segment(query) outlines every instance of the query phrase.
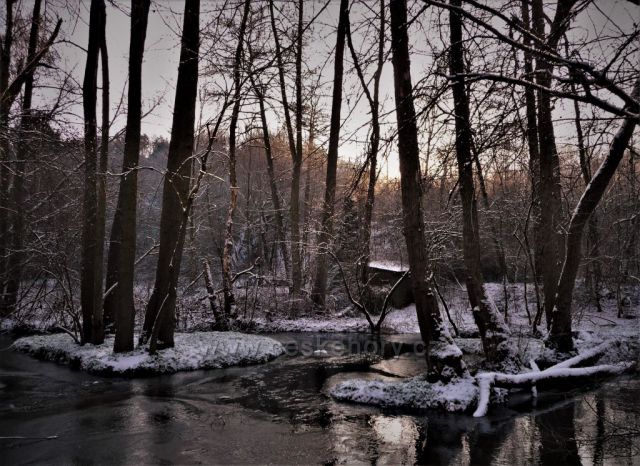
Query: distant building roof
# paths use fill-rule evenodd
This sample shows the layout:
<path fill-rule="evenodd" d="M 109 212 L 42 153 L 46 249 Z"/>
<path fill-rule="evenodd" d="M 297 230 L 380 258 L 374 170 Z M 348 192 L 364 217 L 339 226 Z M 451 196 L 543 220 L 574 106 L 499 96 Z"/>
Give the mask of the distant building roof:
<path fill-rule="evenodd" d="M 370 261 L 368 265 L 371 269 L 372 268 L 397 272 L 404 272 L 410 269 L 409 268 L 408 265 L 400 262 L 388 261 Z"/>

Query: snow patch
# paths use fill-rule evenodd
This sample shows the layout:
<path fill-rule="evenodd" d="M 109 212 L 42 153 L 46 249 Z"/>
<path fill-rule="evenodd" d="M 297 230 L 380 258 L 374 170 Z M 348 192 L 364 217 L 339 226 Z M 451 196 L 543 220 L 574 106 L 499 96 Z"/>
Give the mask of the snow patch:
<path fill-rule="evenodd" d="M 455 378 L 447 383 L 438 382 L 430 383 L 421 376 L 399 381 L 364 380 L 358 379 L 344 381 L 331 388 L 329 392 L 331 396 L 338 400 L 375 405 L 383 407 L 397 407 L 413 409 L 444 409 L 451 412 L 459 412 L 466 411 L 476 402 L 478 395 L 478 389 L 472 377 Z"/>
<path fill-rule="evenodd" d="M 16 340 L 12 346 L 16 350 L 24 352 L 46 360 L 72 365 L 88 372 L 106 375 L 134 375 L 159 374 L 204 369 L 222 368 L 234 365 L 245 365 L 266 362 L 284 353 L 285 349 L 281 343 L 273 339 L 261 336 L 230 332 L 195 332 L 175 335 L 175 347 L 162 350 L 155 355 L 149 355 L 146 348 L 140 347 L 131 352 L 119 354 L 112 353 L 113 337 L 107 338 L 102 345 L 87 344 L 80 347 L 68 334 L 58 334 L 26 337 Z"/>

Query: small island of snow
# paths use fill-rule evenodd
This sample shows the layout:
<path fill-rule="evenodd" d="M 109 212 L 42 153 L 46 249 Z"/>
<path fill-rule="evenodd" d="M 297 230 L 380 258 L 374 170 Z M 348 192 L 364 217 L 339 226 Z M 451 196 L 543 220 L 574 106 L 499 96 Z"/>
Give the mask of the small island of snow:
<path fill-rule="evenodd" d="M 124 375 L 129 376 L 174 373 L 180 371 L 221 368 L 238 365 L 246 365 L 266 362 L 284 353 L 285 349 L 281 343 L 271 338 L 234 332 L 196 332 L 192 333 L 176 333 L 175 338 L 175 347 L 161 350 L 155 355 L 149 355 L 145 347 L 140 347 L 131 352 L 119 354 L 112 353 L 113 337 L 107 337 L 102 345 L 78 345 L 69 334 L 58 334 L 24 337 L 15 341 L 13 345 L 14 349 L 42 359 L 70 365 L 81 370 L 100 375 Z"/>

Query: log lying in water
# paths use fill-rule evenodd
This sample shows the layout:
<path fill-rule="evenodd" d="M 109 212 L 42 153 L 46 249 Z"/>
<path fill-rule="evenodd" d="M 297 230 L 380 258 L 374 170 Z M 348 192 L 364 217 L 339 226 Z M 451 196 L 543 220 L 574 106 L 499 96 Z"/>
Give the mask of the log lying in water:
<path fill-rule="evenodd" d="M 590 361 L 599 356 L 612 346 L 612 342 L 606 342 L 579 355 L 543 370 L 519 374 L 508 374 L 491 372 L 478 374 L 476 378 L 480 391 L 478 405 L 473 417 L 482 417 L 487 414 L 492 387 L 509 388 L 521 388 L 532 387 L 541 388 L 556 386 L 566 382 L 576 383 L 589 381 L 599 377 L 617 375 L 635 370 L 636 362 L 629 362 L 574 368 L 586 361 Z"/>

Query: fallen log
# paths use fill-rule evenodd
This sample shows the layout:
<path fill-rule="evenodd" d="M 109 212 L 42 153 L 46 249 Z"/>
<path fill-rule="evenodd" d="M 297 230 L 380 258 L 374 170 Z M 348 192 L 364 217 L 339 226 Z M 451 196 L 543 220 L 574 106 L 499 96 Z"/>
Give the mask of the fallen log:
<path fill-rule="evenodd" d="M 595 361 L 595 359 L 601 355 L 611 347 L 619 345 L 618 341 L 609 340 L 571 358 L 549 367 L 548 369 L 557 368 L 568 368 L 577 366 L 583 363 L 589 364 L 591 362 Z"/>
<path fill-rule="evenodd" d="M 594 360 L 610 348 L 616 342 L 608 341 L 585 352 L 541 371 L 537 370 L 537 365 L 532 361 L 532 372 L 517 374 L 509 374 L 492 372 L 477 374 L 476 379 L 479 389 L 478 407 L 472 416 L 481 418 L 487 414 L 492 387 L 504 388 L 531 388 L 533 397 L 537 396 L 537 390 L 546 386 L 556 386 L 566 382 L 575 383 L 603 376 L 611 376 L 633 371 L 636 366 L 636 362 L 626 362 L 585 367 L 573 367 Z"/>
<path fill-rule="evenodd" d="M 540 370 L 534 359 L 530 359 L 530 365 L 533 372 L 540 372 Z M 537 385 L 534 384 L 531 389 L 531 395 L 533 398 L 537 398 L 538 394 L 537 389 Z"/>

